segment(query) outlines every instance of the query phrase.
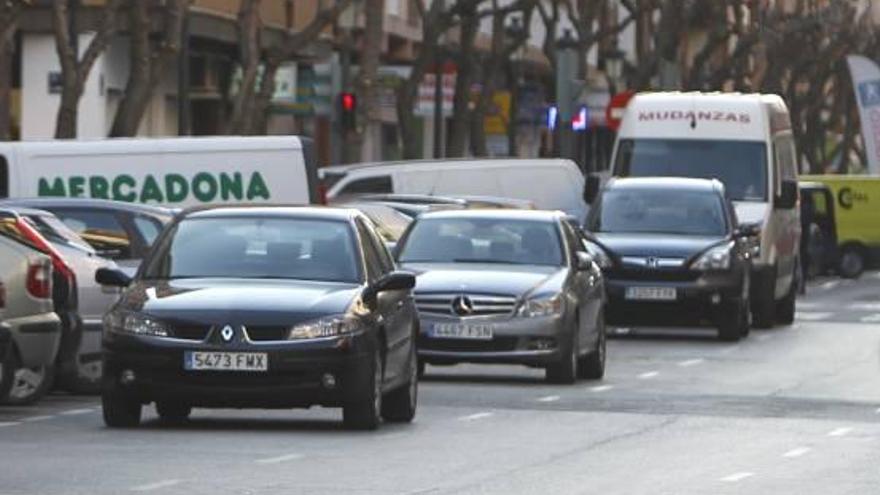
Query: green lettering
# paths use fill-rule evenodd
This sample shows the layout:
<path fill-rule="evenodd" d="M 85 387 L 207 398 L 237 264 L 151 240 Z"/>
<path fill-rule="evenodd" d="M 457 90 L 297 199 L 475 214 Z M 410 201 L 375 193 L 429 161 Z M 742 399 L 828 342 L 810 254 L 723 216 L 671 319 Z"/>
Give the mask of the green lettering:
<path fill-rule="evenodd" d="M 136 182 L 134 178 L 128 175 L 119 175 L 114 179 L 112 184 L 113 198 L 114 200 L 127 202 L 134 202 L 137 198 L 136 192 L 132 190 L 136 187 Z M 123 192 L 123 187 L 127 187 L 128 192 Z"/>
<path fill-rule="evenodd" d="M 247 192 L 247 200 L 253 200 L 259 197 L 265 200 L 270 200 L 270 192 L 264 180 L 259 172 L 254 172 L 251 177 Z"/>
<path fill-rule="evenodd" d="M 109 184 L 106 178 L 101 176 L 91 176 L 89 179 L 89 189 L 91 198 L 109 199 Z"/>
<path fill-rule="evenodd" d="M 167 202 L 172 203 L 178 203 L 184 201 L 189 193 L 189 184 L 184 176 L 177 174 L 169 174 L 165 176 L 166 198 Z"/>
<path fill-rule="evenodd" d="M 222 173 L 220 175 L 220 193 L 221 197 L 224 201 L 228 201 L 230 198 L 230 193 L 237 200 L 241 200 L 243 197 L 243 182 L 241 173 L 235 172 L 231 178 L 228 174 Z"/>
<path fill-rule="evenodd" d="M 66 191 L 64 182 L 60 177 L 56 177 L 53 181 L 51 187 L 47 179 L 43 178 L 40 178 L 38 184 L 38 196 L 45 196 L 66 197 Z"/>
<path fill-rule="evenodd" d="M 158 203 L 164 203 L 164 198 L 162 192 L 157 182 L 153 176 L 148 174 L 145 178 L 140 197 L 140 203 L 147 203 L 150 201 L 154 201 Z"/>
<path fill-rule="evenodd" d="M 69 189 L 70 197 L 77 198 L 82 198 L 85 192 L 85 185 L 86 181 L 84 177 L 80 176 L 71 176 L 68 180 Z"/>
<path fill-rule="evenodd" d="M 218 186 L 216 179 L 211 175 L 205 172 L 201 172 L 194 176 L 192 182 L 192 191 L 195 197 L 200 201 L 206 203 L 212 202 L 215 198 L 217 194 Z"/>

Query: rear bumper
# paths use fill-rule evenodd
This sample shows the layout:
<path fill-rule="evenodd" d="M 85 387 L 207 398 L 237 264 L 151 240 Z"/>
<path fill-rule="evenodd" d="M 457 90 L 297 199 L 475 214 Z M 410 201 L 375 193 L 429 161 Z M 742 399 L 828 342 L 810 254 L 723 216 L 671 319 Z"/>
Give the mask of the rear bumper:
<path fill-rule="evenodd" d="M 22 366 L 29 367 L 46 366 L 54 363 L 59 350 L 62 333 L 61 323 L 56 313 L 47 313 L 43 314 L 6 320 L 5 323 L 10 331 L 12 340 L 19 354 Z"/>

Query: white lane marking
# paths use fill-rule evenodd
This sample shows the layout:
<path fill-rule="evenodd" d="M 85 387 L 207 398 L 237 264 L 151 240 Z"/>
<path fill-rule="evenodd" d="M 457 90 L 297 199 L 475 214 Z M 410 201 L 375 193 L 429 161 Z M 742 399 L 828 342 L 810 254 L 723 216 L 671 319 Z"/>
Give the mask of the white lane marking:
<path fill-rule="evenodd" d="M 840 280 L 833 280 L 822 283 L 820 286 L 823 289 L 828 290 L 833 289 L 839 285 L 840 284 Z"/>
<path fill-rule="evenodd" d="M 34 416 L 26 418 L 23 419 L 24 422 L 37 422 L 52 419 L 56 416 L 52 415 L 43 415 L 41 416 Z"/>
<path fill-rule="evenodd" d="M 21 424 L 21 422 L 0 422 L 0 427 L 3 427 L 16 426 Z"/>
<path fill-rule="evenodd" d="M 863 303 L 853 303 L 848 305 L 847 308 L 852 310 L 871 311 L 880 311 L 880 303 L 861 302 Z"/>
<path fill-rule="evenodd" d="M 783 457 L 788 458 L 796 458 L 804 455 L 811 451 L 812 449 L 808 447 L 799 447 L 791 450 L 783 454 Z"/>
<path fill-rule="evenodd" d="M 589 388 L 590 391 L 595 392 L 602 392 L 607 391 L 612 389 L 614 387 L 611 385 L 601 385 L 597 386 L 594 386 Z"/>
<path fill-rule="evenodd" d="M 827 435 L 831 437 L 839 437 L 844 436 L 852 432 L 853 428 L 847 427 L 841 427 L 833 430 L 828 433 Z"/>
<path fill-rule="evenodd" d="M 464 416 L 457 418 L 461 421 L 472 421 L 487 418 L 493 416 L 493 413 L 489 412 L 481 412 L 474 414 Z"/>
<path fill-rule="evenodd" d="M 639 380 L 640 379 L 651 379 L 659 375 L 659 371 L 650 371 L 648 372 L 642 373 L 638 375 Z"/>
<path fill-rule="evenodd" d="M 276 464 L 289 461 L 296 460 L 303 458 L 303 454 L 289 454 L 270 458 L 259 459 L 254 462 L 260 464 Z"/>
<path fill-rule="evenodd" d="M 174 486 L 181 483 L 183 480 L 175 479 L 169 479 L 147 484 L 136 486 L 131 488 L 131 491 L 142 492 L 153 491 Z"/>
<path fill-rule="evenodd" d="M 818 321 L 826 319 L 833 314 L 829 312 L 796 312 L 796 318 L 800 320 L 807 321 Z"/>
<path fill-rule="evenodd" d="M 95 410 L 94 409 L 88 408 L 85 408 L 81 409 L 74 409 L 60 412 L 59 414 L 64 415 L 79 415 L 91 413 Z"/>
<path fill-rule="evenodd" d="M 880 314 L 876 313 L 874 314 L 868 315 L 861 318 L 860 319 L 861 322 L 866 323 L 875 323 L 880 322 Z"/>
<path fill-rule="evenodd" d="M 537 399 L 538 402 L 555 402 L 560 400 L 560 396 L 556 395 L 550 395 L 552 396 L 548 396 L 542 397 Z"/>
<path fill-rule="evenodd" d="M 720 481 L 727 482 L 737 482 L 753 476 L 755 474 L 751 472 L 737 472 L 739 473 L 734 473 L 730 475 L 720 478 Z"/>
<path fill-rule="evenodd" d="M 694 359 L 691 359 L 678 362 L 678 366 L 683 367 L 688 367 L 695 366 L 701 364 L 706 361 L 702 358 L 698 358 Z"/>

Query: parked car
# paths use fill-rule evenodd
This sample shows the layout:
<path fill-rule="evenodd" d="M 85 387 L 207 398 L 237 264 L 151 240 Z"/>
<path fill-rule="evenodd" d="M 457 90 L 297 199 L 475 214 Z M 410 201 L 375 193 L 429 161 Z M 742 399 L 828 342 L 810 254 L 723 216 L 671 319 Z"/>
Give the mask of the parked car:
<path fill-rule="evenodd" d="M 95 272 L 101 268 L 117 268 L 116 262 L 100 256 L 90 245 L 54 215 L 47 211 L 6 204 L 4 208 L 19 215 L 32 225 L 59 253 L 72 269 L 76 279 L 79 318 L 82 324 L 82 335 L 72 364 L 57 371 L 56 378 L 59 384 L 69 391 L 81 393 L 97 393 L 100 387 L 101 367 L 101 352 L 100 345 L 103 315 L 118 297 L 118 292 L 100 286 L 95 280 Z"/>
<path fill-rule="evenodd" d="M 143 405 L 155 401 L 159 417 L 172 422 L 186 419 L 194 407 L 342 407 L 345 425 L 359 429 L 375 429 L 381 420 L 411 422 L 416 412 L 417 385 L 416 336 L 418 320 L 410 292 L 416 280 L 411 274 L 396 271 L 392 258 L 368 220 L 357 210 L 301 207 L 227 207 L 184 212 L 164 231 L 133 281 L 118 270 L 99 269 L 97 279 L 104 285 L 129 286 L 105 318 L 103 409 L 105 423 L 110 427 L 133 426 L 139 423 Z"/>
<path fill-rule="evenodd" d="M 604 291 L 602 274 L 561 212 L 506 210 L 464 210 L 427 213 L 418 218 L 400 243 L 397 253 L 401 268 L 417 273 L 416 300 L 420 318 L 419 355 L 422 371 L 425 364 L 484 363 L 512 363 L 544 368 L 550 382 L 573 383 L 578 377 L 597 379 L 604 375 L 605 359 Z"/>
<path fill-rule="evenodd" d="M 799 181 L 800 195 L 800 215 L 802 224 L 801 243 L 801 257 L 805 280 L 837 269 L 840 265 L 840 254 L 838 249 L 836 211 L 834 196 L 832 190 L 828 185 L 816 182 Z M 855 276 L 864 264 L 850 259 L 847 263 L 847 269 L 856 269 L 851 272 L 842 272 L 847 276 Z"/>
<path fill-rule="evenodd" d="M 6 352 L 0 355 L 0 401 L 19 405 L 33 403 L 43 396 L 51 386 L 54 367 L 61 343 L 62 333 L 61 321 L 53 309 L 52 290 L 52 260 L 35 246 L 12 239 L 0 228 L 0 278 L 3 288 L 1 332 L 8 333 L 11 340 L 7 345 Z"/>
<path fill-rule="evenodd" d="M 412 218 L 387 205 L 379 203 L 363 202 L 340 203 L 339 207 L 353 208 L 363 213 L 371 221 L 387 247 L 392 250 L 400 238 L 412 222 Z"/>
<path fill-rule="evenodd" d="M 132 276 L 164 226 L 173 219 L 175 211 L 167 208 L 133 203 L 96 199 L 72 198 L 32 198 L 9 200 L 0 203 L 34 208 L 51 212 L 87 242 L 100 256 L 113 260 Z"/>
<path fill-rule="evenodd" d="M 642 179 L 613 179 L 608 182 L 591 209 L 586 226 L 591 239 L 586 246 L 602 268 L 606 278 L 608 321 L 616 325 L 670 323 L 691 323 L 709 320 L 718 327 L 718 338 L 727 341 L 736 341 L 750 333 L 749 305 L 752 255 L 757 229 L 740 226 L 723 184 L 716 180 L 676 178 L 646 178 Z"/>
<path fill-rule="evenodd" d="M 3 393 L 4 383 L 4 377 L 13 375 L 15 370 L 12 366 L 12 335 L 9 327 L 2 319 L 3 308 L 5 308 L 5 288 L 0 282 L 0 293 L 2 293 L 3 300 L 0 303 L 3 306 L 0 309 L 0 393 Z"/>
<path fill-rule="evenodd" d="M 364 194 L 355 196 L 362 201 L 374 201 L 398 203 L 417 205 L 447 205 L 454 207 L 473 209 L 477 208 L 496 209 L 504 209 L 508 208 L 519 209 L 535 209 L 535 203 L 529 200 L 479 195 L 457 195 L 411 194 Z"/>

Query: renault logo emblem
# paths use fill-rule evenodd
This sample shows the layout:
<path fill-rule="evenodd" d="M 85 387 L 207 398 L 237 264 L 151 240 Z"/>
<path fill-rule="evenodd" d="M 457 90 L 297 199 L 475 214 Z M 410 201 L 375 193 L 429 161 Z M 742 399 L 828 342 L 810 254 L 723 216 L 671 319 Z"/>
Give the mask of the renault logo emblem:
<path fill-rule="evenodd" d="M 234 329 L 229 325 L 225 325 L 220 332 L 220 335 L 223 341 L 227 343 L 231 342 L 233 339 L 235 334 Z"/>
<path fill-rule="evenodd" d="M 474 311 L 473 302 L 466 296 L 462 295 L 455 298 L 452 302 L 452 309 L 453 313 L 459 316 L 466 316 L 471 315 Z"/>

